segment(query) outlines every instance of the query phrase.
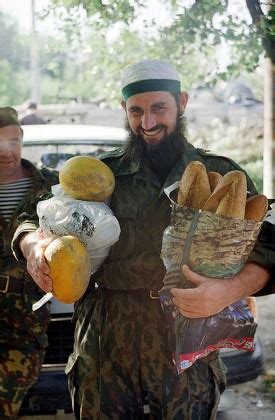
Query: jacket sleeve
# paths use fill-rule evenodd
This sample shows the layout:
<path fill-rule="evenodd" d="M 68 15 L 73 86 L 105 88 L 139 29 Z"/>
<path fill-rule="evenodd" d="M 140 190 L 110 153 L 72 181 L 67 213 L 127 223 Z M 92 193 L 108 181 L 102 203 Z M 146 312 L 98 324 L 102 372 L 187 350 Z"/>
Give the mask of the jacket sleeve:
<path fill-rule="evenodd" d="M 39 222 L 36 210 L 37 204 L 39 201 L 47 199 L 53 195 L 50 193 L 46 193 L 39 197 L 34 198 L 25 208 L 24 212 L 19 215 L 17 220 L 18 226 L 14 234 L 11 245 L 12 250 L 15 257 L 19 262 L 25 259 L 22 254 L 19 246 L 21 238 L 25 234 L 36 230 L 39 226 Z"/>
<path fill-rule="evenodd" d="M 248 262 L 254 262 L 267 268 L 270 270 L 271 274 L 270 278 L 266 286 L 254 296 L 261 296 L 273 293 L 275 293 L 275 225 L 268 222 L 264 222 L 263 224 L 255 245 L 248 259 Z"/>

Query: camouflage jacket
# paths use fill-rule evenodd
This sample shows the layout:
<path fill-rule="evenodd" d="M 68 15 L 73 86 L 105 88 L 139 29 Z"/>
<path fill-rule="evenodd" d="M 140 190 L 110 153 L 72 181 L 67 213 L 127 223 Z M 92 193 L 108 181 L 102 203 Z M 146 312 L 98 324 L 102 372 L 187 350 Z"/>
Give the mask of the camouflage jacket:
<path fill-rule="evenodd" d="M 188 163 L 193 160 L 201 161 L 206 167 L 208 171 L 215 171 L 224 174 L 232 170 L 242 170 L 239 166 L 230 159 L 212 154 L 199 149 L 186 142 L 184 153 L 172 169 L 162 186 L 157 177 L 150 169 L 139 162 L 134 161 L 125 163 L 123 148 L 102 155 L 102 159 L 114 172 L 116 179 L 116 186 L 109 205 L 118 219 L 121 227 L 121 234 L 117 243 L 112 247 L 109 255 L 98 271 L 93 275 L 93 279 L 99 284 L 112 289 L 130 289 L 147 288 L 151 290 L 158 290 L 162 287 L 162 283 L 165 273 L 165 269 L 160 256 L 163 232 L 169 224 L 171 211 L 170 202 L 163 189 L 179 180 Z M 273 225 L 265 222 L 259 236 L 256 244 L 249 258 L 250 261 L 254 261 L 274 271 L 275 251 L 275 229 Z M 18 249 L 18 236 L 24 231 L 34 229 L 37 224 L 35 217 L 35 209 L 30 209 L 30 213 L 23 217 L 24 222 L 18 229 L 14 238 L 14 249 L 17 255 L 21 255 Z M 273 275 L 268 285 L 261 293 L 266 294 L 275 292 L 275 283 Z M 249 191 L 253 195 L 258 194 L 251 180 L 247 177 Z"/>
<path fill-rule="evenodd" d="M 34 202 L 35 204 L 35 197 L 39 197 L 49 191 L 50 191 L 51 186 L 58 183 L 58 177 L 57 173 L 46 168 L 38 169 L 30 162 L 22 158 L 22 165 L 31 169 L 34 181 L 33 185 L 24 196 L 14 212 L 10 221 L 6 222 L 2 216 L 0 216 L 0 274 L 11 276 L 17 278 L 23 278 L 25 271 L 25 262 L 16 260 L 12 252 L 11 244 L 14 233 L 18 227 L 19 221 L 18 217 L 21 213 L 23 215 L 28 213 L 31 207 L 35 212 Z"/>
<path fill-rule="evenodd" d="M 116 244 L 112 246 L 110 254 L 101 268 L 94 276 L 96 282 L 109 288 L 126 289 L 145 288 L 159 290 L 162 286 L 165 270 L 160 254 L 164 229 L 169 225 L 171 212 L 170 202 L 163 190 L 180 179 L 188 163 L 192 160 L 201 161 L 206 167 L 208 171 L 216 171 L 223 175 L 229 171 L 242 169 L 230 159 L 212 154 L 194 147 L 186 141 L 186 148 L 181 158 L 172 169 L 162 186 L 157 177 L 146 167 L 137 162 L 131 162 L 126 164 L 123 149 L 118 149 L 105 155 L 101 158 L 114 172 L 116 179 L 116 187 L 111 200 L 110 206 L 118 219 L 121 227 L 121 233 L 120 238 Z M 275 226 L 265 222 L 256 245 L 249 258 L 249 259 L 269 268 L 274 272 L 275 252 Z M 247 176 L 248 189 L 252 195 L 258 194 L 251 180 Z M 262 293 L 270 293 L 275 290 L 275 279 Z"/>

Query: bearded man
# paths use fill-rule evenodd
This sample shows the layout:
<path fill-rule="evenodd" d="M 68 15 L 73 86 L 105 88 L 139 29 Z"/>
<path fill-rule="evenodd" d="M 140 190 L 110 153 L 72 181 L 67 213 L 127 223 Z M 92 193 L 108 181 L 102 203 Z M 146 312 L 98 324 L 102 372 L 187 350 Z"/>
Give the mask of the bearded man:
<path fill-rule="evenodd" d="M 158 294 L 163 284 L 165 269 L 160 256 L 163 232 L 169 224 L 171 211 L 170 202 L 163 189 L 179 180 L 189 161 L 196 160 L 203 162 L 208 171 L 217 171 L 223 175 L 229 171 L 241 168 L 229 159 L 209 154 L 192 146 L 185 138 L 183 114 L 188 100 L 187 92 L 181 92 L 179 76 L 172 65 L 162 60 L 144 60 L 127 69 L 122 81 L 123 107 L 126 114 L 129 137 L 126 147 L 108 153 L 102 159 L 114 172 L 117 184 L 109 204 L 121 225 L 120 238 L 99 270 L 92 276 L 90 286 L 84 296 L 78 303 L 74 314 L 75 330 L 74 350 L 69 359 L 67 369 L 71 393 L 76 419 L 133 419 L 144 418 L 144 396 L 148 402 L 151 419 L 190 419 L 203 420 L 215 418 L 220 394 L 225 389 L 225 370 L 216 351 L 202 358 L 180 375 L 176 371 L 168 345 L 166 328 Z M 184 290 L 174 289 L 175 301 L 182 313 L 193 318 L 207 316 L 216 313 L 240 298 L 250 295 L 270 285 L 271 271 L 274 266 L 274 250 L 266 252 L 262 241 L 257 244 L 243 270 L 226 282 L 201 276 L 186 268 L 185 275 L 195 286 L 195 295 L 186 295 Z M 21 251 L 28 261 L 30 274 L 45 292 L 51 291 L 51 283 L 43 254 L 43 247 L 35 237 L 35 232 L 23 237 L 20 243 Z M 248 178 L 248 187 L 252 194 L 256 194 L 255 188 Z M 209 290 L 215 298 L 208 302 Z"/>

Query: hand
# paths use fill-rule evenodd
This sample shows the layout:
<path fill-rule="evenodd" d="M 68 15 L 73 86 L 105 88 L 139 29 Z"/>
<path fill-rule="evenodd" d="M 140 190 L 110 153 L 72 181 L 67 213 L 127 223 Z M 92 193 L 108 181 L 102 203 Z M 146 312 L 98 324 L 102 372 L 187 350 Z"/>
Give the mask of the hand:
<path fill-rule="evenodd" d="M 185 265 L 182 268 L 183 273 L 188 281 L 194 285 L 194 288 L 184 289 L 173 288 L 170 292 L 174 295 L 173 302 L 178 308 L 180 313 L 186 317 L 191 318 L 202 318 L 214 315 L 224 309 L 225 307 L 230 305 L 234 301 L 230 301 L 229 290 L 229 279 L 221 279 L 205 277 L 194 272 Z"/>
<path fill-rule="evenodd" d="M 34 232 L 28 234 L 23 237 L 20 243 L 20 247 L 24 256 L 27 261 L 27 270 L 37 285 L 46 293 L 52 291 L 52 282 L 49 276 L 49 267 L 44 256 L 44 252 L 47 247 L 56 237 L 46 237 L 44 233 L 42 233 L 40 229 L 39 229 Z"/>

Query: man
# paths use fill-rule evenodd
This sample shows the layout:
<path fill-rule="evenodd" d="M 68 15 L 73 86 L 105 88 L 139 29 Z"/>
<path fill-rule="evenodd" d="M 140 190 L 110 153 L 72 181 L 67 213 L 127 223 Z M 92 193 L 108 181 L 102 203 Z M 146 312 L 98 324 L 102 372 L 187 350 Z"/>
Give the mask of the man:
<path fill-rule="evenodd" d="M 26 271 L 25 262 L 17 261 L 11 251 L 11 241 L 18 224 L 17 218 L 19 214 L 29 209 L 29 203 L 34 196 L 42 194 L 50 190 L 51 185 L 58 183 L 57 175 L 45 169 L 39 171 L 28 161 L 21 158 L 23 132 L 19 124 L 17 112 L 12 107 L 0 108 L 0 321 L 1 325 L 0 344 L 0 418 L 16 417 L 27 391 L 37 378 L 47 343 L 46 330 L 49 316 L 46 308 L 36 314 L 32 310 L 32 303 L 38 300 L 41 296 L 41 291 L 32 280 Z"/>
<path fill-rule="evenodd" d="M 122 105 L 126 113 L 129 138 L 125 148 L 116 150 L 105 155 L 102 160 L 113 170 L 116 177 L 116 185 L 110 205 L 120 223 L 121 229 L 120 238 L 101 267 L 92 277 L 91 285 L 82 299 L 78 302 L 74 317 L 76 331 L 74 349 L 67 366 L 70 388 L 76 417 L 83 419 L 132 419 L 143 418 L 143 407 L 145 395 L 149 404 L 151 417 L 155 419 L 210 419 L 215 417 L 220 394 L 225 388 L 225 373 L 217 352 L 199 360 L 181 375 L 177 374 L 167 342 L 167 333 L 157 291 L 162 287 L 165 269 L 160 256 L 163 232 L 169 223 L 171 210 L 169 201 L 164 192 L 164 188 L 179 180 L 187 164 L 192 160 L 201 160 L 209 171 L 217 171 L 223 174 L 239 167 L 229 159 L 211 155 L 196 149 L 185 140 L 183 115 L 188 99 L 187 92 L 181 93 L 179 78 L 174 68 L 167 62 L 160 60 L 145 60 L 130 67 L 125 73 L 122 84 L 123 101 Z M 185 267 L 185 275 L 197 286 L 191 290 L 174 289 L 175 301 L 182 313 L 192 317 L 204 317 L 219 311 L 235 300 L 258 291 L 266 285 L 270 277 L 270 270 L 274 265 L 274 246 L 269 245 L 269 255 L 264 246 L 264 234 L 242 272 L 226 282 L 200 276 Z M 29 271 L 37 283 L 46 292 L 52 290 L 48 267 L 43 256 L 45 245 L 39 241 L 36 231 L 22 236 L 27 229 L 24 223 L 17 231 L 14 244 L 19 255 L 18 238 L 21 234 L 20 248 L 27 260 Z M 255 189 L 249 179 L 249 189 L 255 194 Z M 32 230 L 38 225 L 33 221 Z M 98 288 L 92 287 L 96 283 Z"/>
<path fill-rule="evenodd" d="M 26 114 L 20 121 L 21 125 L 25 125 L 42 124 L 46 124 L 46 121 L 40 116 L 38 114 L 37 104 L 34 102 L 30 102 L 30 103 L 26 112 Z"/>

